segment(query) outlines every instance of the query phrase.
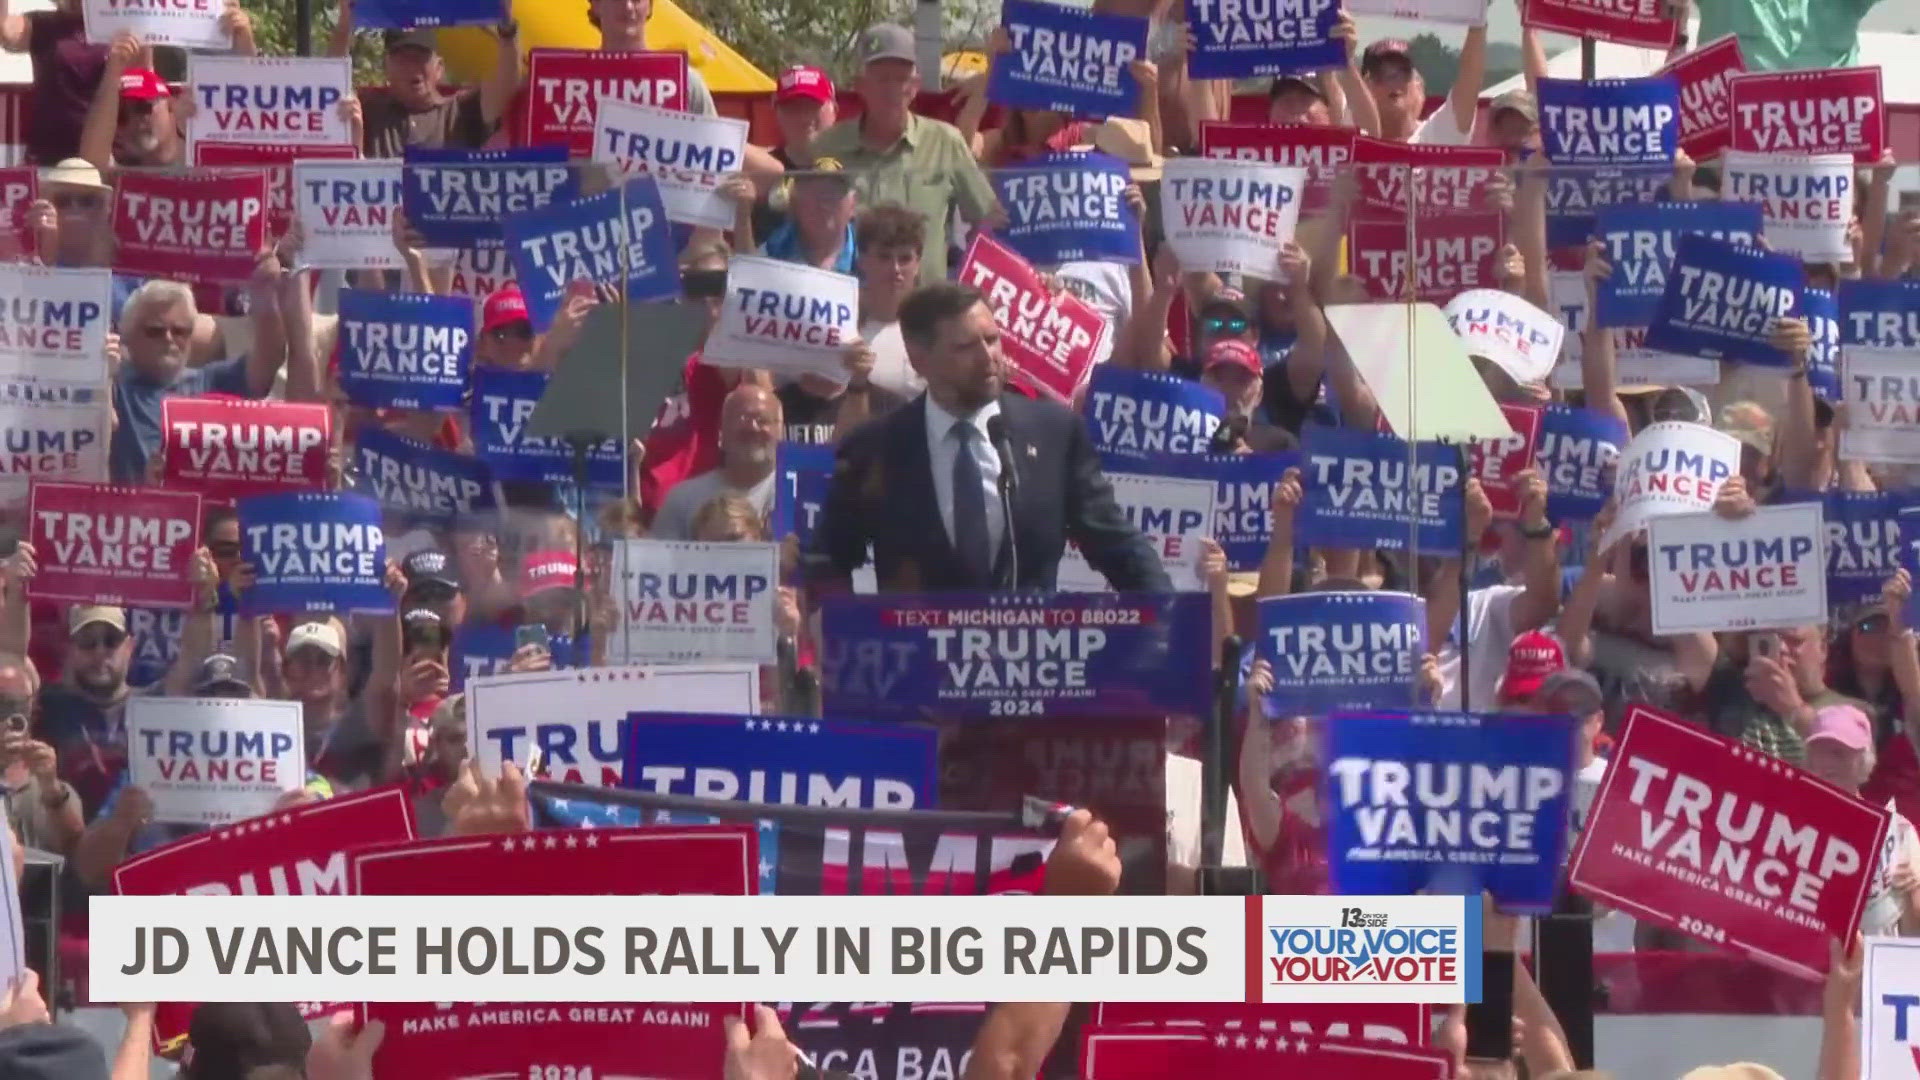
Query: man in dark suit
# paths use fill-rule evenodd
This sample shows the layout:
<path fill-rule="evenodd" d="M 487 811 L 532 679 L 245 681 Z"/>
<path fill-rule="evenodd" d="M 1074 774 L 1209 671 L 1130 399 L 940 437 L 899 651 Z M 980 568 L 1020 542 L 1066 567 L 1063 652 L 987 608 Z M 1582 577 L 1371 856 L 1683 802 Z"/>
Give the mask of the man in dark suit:
<path fill-rule="evenodd" d="M 1052 591 L 1067 537 L 1074 539 L 1090 564 L 1121 592 L 1172 592 L 1171 582 L 1145 537 L 1121 514 L 1080 417 L 1063 406 L 1003 392 L 1004 363 L 994 315 L 978 290 L 962 284 L 941 281 L 916 290 L 900 303 L 899 322 L 909 361 L 928 386 L 920 397 L 847 435 L 839 448 L 832 480 L 806 559 L 813 583 L 828 590 L 847 587 L 850 572 L 866 562 L 870 544 L 881 591 Z M 1002 503 L 1002 454 L 1011 470 Z"/>

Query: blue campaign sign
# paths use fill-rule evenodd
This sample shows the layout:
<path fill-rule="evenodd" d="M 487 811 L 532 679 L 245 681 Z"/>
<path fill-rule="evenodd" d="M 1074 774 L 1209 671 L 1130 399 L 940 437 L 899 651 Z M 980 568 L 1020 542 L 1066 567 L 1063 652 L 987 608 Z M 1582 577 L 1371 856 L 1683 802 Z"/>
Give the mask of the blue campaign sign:
<path fill-rule="evenodd" d="M 338 297 L 340 378 L 351 402 L 364 407 L 421 410 L 457 409 L 462 405 L 472 360 L 475 319 L 473 299 L 467 297 L 390 293 L 346 288 Z"/>
<path fill-rule="evenodd" d="M 1833 291 L 1808 288 L 1802 290 L 1800 316 L 1807 323 L 1812 341 L 1808 370 L 1809 384 L 1817 396 L 1829 402 L 1838 402 L 1841 398 L 1839 367 L 1840 334 L 1838 297 Z"/>
<path fill-rule="evenodd" d="M 834 467 L 834 450 L 833 446 L 782 442 L 776 452 L 776 483 L 770 529 L 777 540 L 796 535 L 803 546 L 810 540 L 822 510 Z"/>
<path fill-rule="evenodd" d="M 1901 508 L 1897 514 L 1896 530 L 1899 537 L 1900 549 L 1899 566 L 1907 571 L 1913 581 L 1920 581 L 1920 505 Z M 1920 628 L 1920 590 L 1916 590 L 1909 598 L 1905 611 L 1905 626 L 1912 628 Z"/>
<path fill-rule="evenodd" d="M 1753 246 L 1763 236 L 1763 211 L 1760 204 L 1703 201 L 1609 206 L 1597 211 L 1594 235 L 1605 243 L 1612 272 L 1596 289 L 1594 318 L 1596 326 L 1636 328 L 1649 325 L 1665 289 L 1669 270 L 1675 258 L 1680 236 L 1696 233 Z"/>
<path fill-rule="evenodd" d="M 1062 151 L 1010 168 L 996 170 L 991 177 L 1010 222 L 993 235 L 1037 267 L 1075 261 L 1098 261 L 1137 264 L 1141 253 L 1140 219 L 1123 195 L 1131 181 L 1129 168 L 1117 158 L 1096 151 Z"/>
<path fill-rule="evenodd" d="M 1272 491 L 1288 468 L 1299 468 L 1303 459 L 1298 451 L 1253 454 L 1103 454 L 1103 467 L 1110 473 L 1211 480 L 1217 484 L 1211 536 L 1223 548 L 1231 571 L 1256 571 L 1264 559 L 1272 536 Z"/>
<path fill-rule="evenodd" d="M 1791 366 L 1791 357 L 1768 342 L 1774 320 L 1799 314 L 1805 272 L 1796 257 L 1729 243 L 1697 234 L 1681 237 L 1666 289 L 1649 325 L 1645 347 L 1680 354 L 1782 367 Z"/>
<path fill-rule="evenodd" d="M 565 483 L 577 480 L 573 450 L 564 440 L 529 434 L 528 423 L 551 377 L 545 372 L 482 368 L 474 370 L 469 420 L 475 454 L 489 466 L 496 480 Z M 619 441 L 610 439 L 595 446 L 588 454 L 586 478 L 588 487 L 619 489 L 624 485 L 625 466 Z"/>
<path fill-rule="evenodd" d="M 932 809 L 938 798 L 937 732 L 930 728 L 793 717 L 683 714 L 664 712 L 634 712 L 627 719 L 623 787 L 665 794 L 782 805 L 899 810 Z"/>
<path fill-rule="evenodd" d="M 375 425 L 365 425 L 356 434 L 354 465 L 356 488 L 405 522 L 444 526 L 463 515 L 493 510 L 501 504 L 497 482 L 487 464 L 477 458 L 420 443 Z"/>
<path fill-rule="evenodd" d="M 679 297 L 679 272 L 675 261 L 677 248 L 656 180 L 645 176 L 611 190 L 583 198 L 554 201 L 548 205 L 509 217 L 504 226 L 504 237 L 516 279 L 525 294 L 530 316 L 537 330 L 549 326 L 568 291 L 577 282 L 614 286 L 632 303 L 667 300 Z"/>
<path fill-rule="evenodd" d="M 1535 465 L 1548 485 L 1548 515 L 1555 519 L 1590 519 L 1597 516 L 1613 491 L 1615 463 L 1629 440 L 1628 427 L 1615 416 L 1584 408 L 1555 403 L 1545 406 L 1535 454 Z"/>
<path fill-rule="evenodd" d="M 503 16 L 500 0 L 356 0 L 352 10 L 354 27 L 358 30 L 398 30 L 473 25 L 490 27 L 498 24 Z"/>
<path fill-rule="evenodd" d="M 1396 592 L 1322 592 L 1260 599 L 1256 655 L 1272 667 L 1274 688 L 1266 700 L 1268 717 L 1314 716 L 1359 709 L 1415 707 L 1416 677 L 1425 647 L 1426 604 L 1420 596 Z"/>
<path fill-rule="evenodd" d="M 1920 350 L 1920 279 L 1906 278 L 1897 280 L 1844 280 L 1840 282 L 1838 300 L 1841 341 L 1843 345 L 1871 345 Z"/>
<path fill-rule="evenodd" d="M 1786 492 L 1779 501 L 1790 502 L 1822 501 L 1826 533 L 1827 594 L 1830 607 L 1878 597 L 1886 580 L 1899 569 L 1902 546 L 1901 513 L 1914 504 L 1919 493 L 1908 489 L 1896 491 L 1855 492 L 1832 490 L 1818 496 L 1803 492 Z"/>
<path fill-rule="evenodd" d="M 1170 373 L 1134 370 L 1111 364 L 1096 365 L 1087 388 L 1086 411 L 1090 437 L 1099 452 L 1199 454 L 1207 452 L 1225 413 L 1225 398 L 1214 389 Z"/>
<path fill-rule="evenodd" d="M 1505 911 L 1544 912 L 1552 905 L 1567 844 L 1575 762 L 1575 721 L 1567 716 L 1383 711 L 1337 715 L 1323 726 L 1329 868 L 1334 893 L 1361 895 L 1476 895 L 1486 890 Z"/>
<path fill-rule="evenodd" d="M 1340 14 L 1339 0 L 1295 0 L 1289 4 L 1250 5 L 1230 0 L 1188 0 L 1186 21 L 1195 46 L 1187 57 L 1187 74 L 1193 79 L 1230 79 L 1314 72 L 1343 66 L 1347 63 L 1346 43 L 1332 36 Z"/>
<path fill-rule="evenodd" d="M 571 198 L 579 185 L 574 171 L 567 163 L 567 147 L 555 145 L 512 149 L 482 150 L 407 148 L 404 159 L 402 205 L 408 221 L 430 248 L 500 247 L 503 223 L 510 215 Z"/>
<path fill-rule="evenodd" d="M 994 59 L 988 87 L 989 100 L 1004 107 L 1056 111 L 1093 119 L 1136 114 L 1139 89 L 1128 65 L 1145 57 L 1149 21 L 1144 17 L 1098 14 L 1041 0 L 1008 0 L 1003 6 L 1003 23 L 1013 50 Z"/>
<path fill-rule="evenodd" d="M 1674 160 L 1680 133 L 1680 95 L 1677 81 L 1668 75 L 1643 78 L 1609 78 L 1590 81 L 1544 78 L 1537 81 L 1537 92 L 1542 146 L 1555 167 L 1669 164 Z"/>
<path fill-rule="evenodd" d="M 1209 598 L 1204 594 L 1055 594 L 951 594 L 915 596 L 835 596 L 823 602 L 821 667 L 824 707 L 830 713 L 888 718 L 1105 717 L 1129 714 L 1203 715 L 1211 706 L 1212 636 Z"/>
<path fill-rule="evenodd" d="M 450 692 L 459 693 L 469 678 L 506 673 L 516 649 L 515 643 L 517 627 L 496 623 L 479 623 L 469 622 L 455 629 L 451 643 L 449 664 Z M 550 667 L 555 670 L 590 666 L 590 652 L 583 648 L 577 648 L 571 635 L 549 635 L 547 643 Z"/>
<path fill-rule="evenodd" d="M 1297 526 L 1301 541 L 1315 547 L 1405 550 L 1413 539 L 1420 553 L 1459 554 L 1464 536 L 1463 475 L 1459 449 L 1435 443 L 1409 444 L 1390 435 L 1351 429 L 1309 425 L 1303 440 L 1303 481 L 1305 489 Z"/>
<path fill-rule="evenodd" d="M 310 612 L 392 614 L 396 604 L 385 583 L 386 560 L 381 508 L 375 501 L 355 494 L 299 492 L 246 497 L 237 501 L 243 560 L 253 566 L 256 582 L 239 595 L 242 615 L 295 614 Z"/>

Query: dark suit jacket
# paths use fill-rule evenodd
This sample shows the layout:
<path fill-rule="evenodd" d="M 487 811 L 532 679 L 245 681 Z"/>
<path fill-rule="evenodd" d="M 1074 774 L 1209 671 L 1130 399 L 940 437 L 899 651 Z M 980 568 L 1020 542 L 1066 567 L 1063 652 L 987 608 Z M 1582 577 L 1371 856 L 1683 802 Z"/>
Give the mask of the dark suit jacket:
<path fill-rule="evenodd" d="M 993 580 L 976 580 L 963 569 L 942 520 L 933 483 L 924 395 L 846 435 L 838 450 L 834 475 L 807 554 L 810 576 L 822 587 L 843 584 L 850 572 L 864 563 L 871 543 L 879 587 L 884 592 L 988 591 L 1005 586 L 1010 560 L 1004 542 Z M 1067 537 L 1073 537 L 1092 566 L 1121 592 L 1172 592 L 1172 584 L 1147 540 L 1121 513 L 1079 415 L 1058 404 L 1003 393 L 1000 403 L 1018 479 L 1011 515 L 1018 545 L 1016 590 L 1052 591 Z"/>

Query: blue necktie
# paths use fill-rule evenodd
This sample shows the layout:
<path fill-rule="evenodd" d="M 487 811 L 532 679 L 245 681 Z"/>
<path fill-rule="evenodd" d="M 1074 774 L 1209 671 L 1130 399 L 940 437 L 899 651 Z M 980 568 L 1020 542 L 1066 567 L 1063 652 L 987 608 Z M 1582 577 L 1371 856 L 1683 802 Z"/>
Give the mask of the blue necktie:
<path fill-rule="evenodd" d="M 953 532 L 956 551 L 970 578 L 980 586 L 988 585 L 993 563 L 983 476 L 972 449 L 978 431 L 967 421 L 957 421 L 950 430 L 951 436 L 959 443 L 953 466 Z"/>

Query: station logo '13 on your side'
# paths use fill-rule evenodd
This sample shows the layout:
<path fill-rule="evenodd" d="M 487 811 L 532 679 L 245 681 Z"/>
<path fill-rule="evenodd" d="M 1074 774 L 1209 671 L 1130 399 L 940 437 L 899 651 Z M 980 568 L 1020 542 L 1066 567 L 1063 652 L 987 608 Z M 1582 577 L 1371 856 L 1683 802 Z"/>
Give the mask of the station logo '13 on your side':
<path fill-rule="evenodd" d="M 1258 946 L 1249 940 L 1249 952 L 1258 949 L 1258 976 L 1249 978 L 1249 1000 L 1280 1002 L 1450 1004 L 1480 1000 L 1481 902 L 1479 896 L 1264 896 L 1249 901 L 1260 905 Z"/>

